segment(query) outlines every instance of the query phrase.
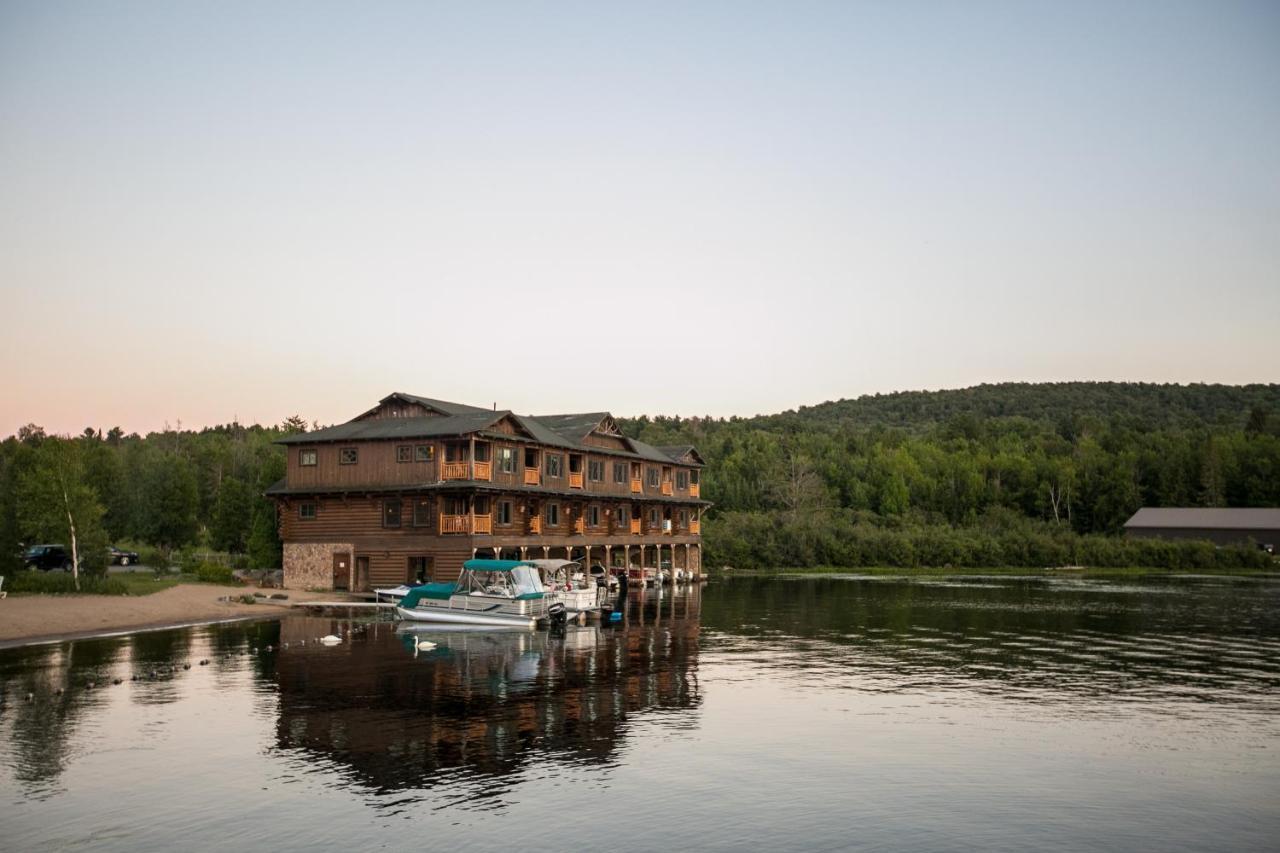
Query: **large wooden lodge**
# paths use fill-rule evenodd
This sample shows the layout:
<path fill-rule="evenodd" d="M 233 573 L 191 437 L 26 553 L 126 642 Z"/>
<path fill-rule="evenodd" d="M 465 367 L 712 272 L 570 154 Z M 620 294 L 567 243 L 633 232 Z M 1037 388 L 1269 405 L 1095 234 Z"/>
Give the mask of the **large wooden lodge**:
<path fill-rule="evenodd" d="M 701 458 L 694 447 L 655 447 L 623 435 L 608 412 L 532 417 L 394 392 L 348 423 L 280 439 L 288 454 L 286 477 L 267 491 L 277 503 L 284 554 L 285 587 L 362 590 L 408 582 L 447 581 L 457 577 L 464 561 L 475 556 L 518 559 L 557 556 L 610 566 L 679 568 L 698 575 L 701 570 Z"/>

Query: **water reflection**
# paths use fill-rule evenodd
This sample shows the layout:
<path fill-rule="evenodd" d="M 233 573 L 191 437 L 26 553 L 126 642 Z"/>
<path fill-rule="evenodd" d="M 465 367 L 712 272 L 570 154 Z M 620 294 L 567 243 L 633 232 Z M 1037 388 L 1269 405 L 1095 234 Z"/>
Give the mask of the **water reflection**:
<path fill-rule="evenodd" d="M 975 691 L 1030 702 L 1070 702 L 1074 711 L 1114 710 L 1116 702 L 1152 701 L 1161 713 L 1179 713 L 1181 702 L 1230 704 L 1265 713 L 1280 711 L 1280 583 L 1269 579 L 1234 578 L 1106 580 L 987 577 L 919 580 L 848 575 L 819 578 L 757 578 L 715 585 L 706 590 L 703 626 L 709 631 L 708 648 L 788 678 L 870 691 L 896 692 L 911 689 Z"/>

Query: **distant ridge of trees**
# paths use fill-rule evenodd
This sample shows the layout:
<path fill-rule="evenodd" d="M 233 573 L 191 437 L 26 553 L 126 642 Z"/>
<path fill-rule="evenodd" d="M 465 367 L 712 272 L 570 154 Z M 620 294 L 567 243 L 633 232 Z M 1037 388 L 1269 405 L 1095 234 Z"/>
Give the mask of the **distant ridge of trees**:
<path fill-rule="evenodd" d="M 957 390 L 902 392 L 829 402 L 778 414 L 749 418 L 644 417 L 618 420 L 626 433 L 656 445 L 696 444 L 707 461 L 701 493 L 716 505 L 705 519 L 706 560 L 743 567 L 896 565 L 1019 566 L 1065 563 L 1199 567 L 1266 564 L 1258 554 L 1199 545 L 1171 546 L 1127 543 L 1115 536 L 1132 512 L 1142 505 L 1280 506 L 1280 383 L 1234 386 L 1097 382 L 992 384 Z M 226 424 L 195 430 L 170 427 L 143 435 L 91 428 L 76 436 L 51 436 L 33 423 L 0 442 L 0 572 L 16 567 L 19 544 L 62 539 L 68 494 L 75 498 L 76 540 L 85 542 L 86 568 L 100 568 L 107 540 L 146 543 L 164 552 L 194 545 L 247 554 L 251 566 L 279 566 L 280 553 L 274 508 L 262 492 L 284 474 L 284 455 L 277 438 L 309 427 L 296 415 L 277 426 Z M 71 469 L 85 488 L 73 493 L 41 488 Z"/>
<path fill-rule="evenodd" d="M 988 384 L 957 390 L 900 392 L 824 403 L 778 414 L 747 418 L 643 417 L 619 421 L 625 432 L 655 445 L 695 443 L 707 461 L 702 496 L 717 503 L 704 528 L 709 560 L 737 561 L 736 565 L 884 564 L 1023 565 L 1056 557 L 1120 565 L 1238 560 L 1235 552 L 1209 551 L 1187 559 L 1114 541 L 1124 522 L 1139 506 L 1280 506 L 1280 384 L 1229 385 L 1090 382 Z M 1034 539 L 1054 543 L 1029 554 L 1010 543 Z"/>

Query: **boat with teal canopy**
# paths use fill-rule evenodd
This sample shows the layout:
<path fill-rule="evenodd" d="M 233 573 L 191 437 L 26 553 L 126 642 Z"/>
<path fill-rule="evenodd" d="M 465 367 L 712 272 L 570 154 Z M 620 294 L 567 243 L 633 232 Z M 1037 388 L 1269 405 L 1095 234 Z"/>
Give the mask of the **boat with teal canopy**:
<path fill-rule="evenodd" d="M 531 562 L 514 560 L 472 559 L 465 562 L 458 580 L 453 583 L 430 583 L 409 587 L 396 606 L 397 616 L 406 620 L 489 626 L 533 626 L 548 617 L 550 609 L 537 568 Z"/>

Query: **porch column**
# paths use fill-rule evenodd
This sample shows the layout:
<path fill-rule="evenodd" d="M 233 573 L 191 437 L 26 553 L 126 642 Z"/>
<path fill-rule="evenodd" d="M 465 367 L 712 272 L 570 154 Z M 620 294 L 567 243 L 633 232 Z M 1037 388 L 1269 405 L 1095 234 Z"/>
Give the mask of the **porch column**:
<path fill-rule="evenodd" d="M 544 545 L 542 549 L 543 551 L 543 559 L 548 559 L 549 557 L 550 550 L 549 546 Z"/>
<path fill-rule="evenodd" d="M 520 558 L 522 561 L 527 559 L 527 547 L 522 545 L 520 548 Z"/>
<path fill-rule="evenodd" d="M 471 435 L 469 443 L 469 480 L 475 481 L 475 440 L 474 435 Z"/>

